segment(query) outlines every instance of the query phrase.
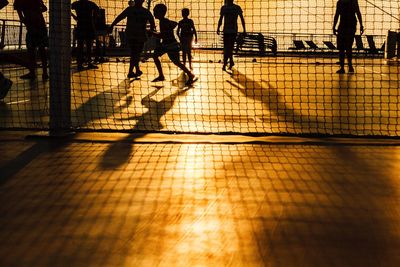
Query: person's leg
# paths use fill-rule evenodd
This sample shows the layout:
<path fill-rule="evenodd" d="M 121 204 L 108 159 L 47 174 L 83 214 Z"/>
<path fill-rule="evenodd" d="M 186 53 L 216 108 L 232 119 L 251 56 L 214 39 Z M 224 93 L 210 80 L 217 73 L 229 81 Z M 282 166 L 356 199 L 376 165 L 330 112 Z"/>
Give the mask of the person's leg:
<path fill-rule="evenodd" d="M 4 99 L 6 96 L 8 92 L 12 86 L 12 81 L 9 79 L 5 78 L 3 74 L 0 71 L 0 99 Z"/>
<path fill-rule="evenodd" d="M 91 57 L 92 55 L 92 51 L 94 39 L 87 39 L 86 41 L 87 57 L 88 68 L 94 69 L 98 69 L 98 67 L 93 64 L 92 61 Z"/>
<path fill-rule="evenodd" d="M 153 82 L 162 81 L 166 80 L 165 79 L 162 68 L 161 62 L 158 56 L 155 54 L 153 58 L 154 60 L 154 62 L 158 71 L 159 75 L 158 77 L 153 80 Z"/>
<path fill-rule="evenodd" d="M 188 55 L 186 48 L 182 48 L 182 62 L 185 66 L 186 65 L 187 57 L 187 53 Z"/>
<path fill-rule="evenodd" d="M 180 62 L 179 57 L 179 51 L 175 51 L 177 52 L 169 52 L 168 55 L 170 59 L 174 64 L 188 75 L 188 79 L 186 82 L 187 85 L 192 84 L 194 80 L 195 75 L 183 64 Z"/>
<path fill-rule="evenodd" d="M 229 65 L 229 69 L 233 69 L 232 68 L 235 64 L 234 65 L 233 55 L 234 47 L 236 40 L 236 34 L 231 34 L 229 35 L 228 50 L 228 55 L 230 63 Z"/>
<path fill-rule="evenodd" d="M 83 68 L 83 60 L 84 62 L 83 56 L 83 52 L 84 40 L 82 39 L 77 39 L 77 66 L 78 70 L 84 69 Z"/>
<path fill-rule="evenodd" d="M 229 34 L 224 33 L 223 38 L 223 69 L 225 72 L 229 57 L 228 49 L 229 45 Z"/>
<path fill-rule="evenodd" d="M 45 80 L 49 79 L 47 68 L 48 67 L 47 56 L 47 51 L 45 47 L 44 46 L 40 46 L 42 47 L 39 47 L 39 52 L 41 59 L 42 67 L 43 71 L 42 76 L 43 80 Z"/>
<path fill-rule="evenodd" d="M 28 63 L 29 61 L 27 68 L 28 66 L 29 73 L 21 76 L 20 78 L 23 79 L 31 79 L 31 80 L 36 78 L 36 50 L 35 37 L 31 32 L 27 32 L 26 37 L 26 42 L 28 57 Z"/>
<path fill-rule="evenodd" d="M 187 46 L 187 53 L 189 65 L 189 69 L 191 70 L 193 69 L 192 66 L 192 46 L 193 38 L 189 38 Z"/>
<path fill-rule="evenodd" d="M 337 38 L 337 44 L 339 52 L 339 59 L 340 69 L 336 72 L 340 74 L 345 73 L 344 64 L 345 66 L 345 42 L 343 33 L 339 32 Z"/>
<path fill-rule="evenodd" d="M 187 53 L 189 65 L 189 69 L 191 70 L 193 69 L 192 64 L 192 54 L 191 49 L 190 47 Z"/>
<path fill-rule="evenodd" d="M 159 76 L 153 80 L 153 82 L 164 81 L 165 79 L 163 72 L 162 66 L 161 63 L 160 58 L 165 52 L 162 46 L 160 45 L 156 47 L 154 52 L 153 59 L 159 74 Z"/>
<path fill-rule="evenodd" d="M 352 48 L 348 48 L 346 51 L 348 63 L 349 72 L 352 73 L 354 72 L 354 68 L 352 62 Z"/>
<path fill-rule="evenodd" d="M 354 68 L 352 62 L 352 47 L 354 42 L 355 34 L 355 28 L 348 37 L 349 38 L 346 51 L 348 63 L 348 68 L 350 73 L 354 73 Z"/>
<path fill-rule="evenodd" d="M 133 71 L 133 70 L 135 66 L 134 62 L 134 58 L 135 54 L 134 47 L 133 48 L 131 44 L 130 51 L 130 62 L 128 72 L 128 78 L 133 78 L 135 74 Z"/>
<path fill-rule="evenodd" d="M 339 73 L 345 73 L 344 67 L 345 63 L 345 51 L 344 49 L 340 49 L 339 52 L 339 59 L 340 69 L 336 72 Z"/>
<path fill-rule="evenodd" d="M 133 59 L 133 63 L 136 68 L 136 76 L 138 77 L 142 75 L 143 73 L 140 68 L 140 59 L 144 46 L 144 42 L 140 41 L 137 41 L 135 44 L 134 55 Z"/>

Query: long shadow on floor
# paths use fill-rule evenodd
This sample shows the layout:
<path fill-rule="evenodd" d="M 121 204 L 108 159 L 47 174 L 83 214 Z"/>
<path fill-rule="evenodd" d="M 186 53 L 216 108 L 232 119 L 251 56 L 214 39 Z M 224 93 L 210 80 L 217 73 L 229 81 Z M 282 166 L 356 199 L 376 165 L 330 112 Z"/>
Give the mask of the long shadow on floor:
<path fill-rule="evenodd" d="M 135 133 L 130 134 L 123 139 L 111 144 L 103 156 L 100 166 L 105 169 L 114 169 L 124 164 L 129 160 L 133 150 L 133 141 L 138 138 L 143 137 L 146 133 L 142 131 L 150 132 L 159 131 L 164 127 L 161 123 L 161 119 L 173 106 L 177 98 L 187 92 L 187 90 L 178 89 L 176 92 L 166 97 L 159 101 L 153 99 L 159 90 L 163 89 L 162 85 L 151 92 L 141 100 L 141 104 L 148 110 L 139 116 L 132 116 L 123 120 L 137 120 L 135 126 L 131 131 Z"/>

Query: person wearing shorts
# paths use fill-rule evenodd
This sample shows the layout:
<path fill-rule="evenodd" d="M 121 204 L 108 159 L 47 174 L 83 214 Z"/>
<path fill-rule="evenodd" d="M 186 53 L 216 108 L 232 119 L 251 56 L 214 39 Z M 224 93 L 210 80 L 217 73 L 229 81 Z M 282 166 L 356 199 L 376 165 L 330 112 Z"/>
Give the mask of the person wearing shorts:
<path fill-rule="evenodd" d="M 357 22 L 357 18 L 360 25 L 360 33 L 363 34 L 364 30 L 361 13 L 359 7 L 358 0 L 338 0 L 333 25 L 333 32 L 337 37 L 337 46 L 339 50 L 339 55 L 340 69 L 336 72 L 340 74 L 345 73 L 345 57 L 347 54 L 348 64 L 348 69 L 349 73 L 354 73 L 354 68 L 352 64 L 352 48 L 354 41 L 356 30 Z M 335 28 L 340 17 L 340 21 L 338 29 Z"/>
<path fill-rule="evenodd" d="M 177 32 L 179 39 L 180 37 L 180 42 L 182 50 L 182 56 L 184 66 L 186 63 L 186 59 L 188 59 L 189 65 L 189 67 L 192 71 L 192 49 L 193 37 L 195 37 L 195 43 L 197 43 L 197 33 L 193 20 L 188 18 L 191 11 L 187 8 L 183 8 L 185 9 L 182 9 L 182 15 L 183 19 L 178 23 L 178 28 Z"/>
<path fill-rule="evenodd" d="M 217 32 L 218 36 L 220 33 L 220 29 L 224 20 L 223 37 L 224 50 L 223 65 L 223 71 L 225 71 L 229 60 L 229 69 L 232 69 L 234 65 L 233 55 L 234 47 L 236 40 L 238 32 L 238 25 L 237 21 L 238 17 L 240 17 L 243 29 L 243 34 L 246 35 L 246 30 L 245 21 L 243 16 L 243 12 L 240 6 L 236 5 L 233 0 L 227 0 L 225 5 L 221 9 L 220 14 L 220 18 L 218 23 Z"/>
<path fill-rule="evenodd" d="M 110 27 L 110 31 L 112 32 L 113 27 L 121 21 L 126 18 L 127 20 L 127 27 L 125 31 L 128 44 L 130 51 L 130 64 L 128 72 L 128 78 L 133 78 L 140 77 L 143 73 L 140 69 L 139 62 L 140 64 L 140 57 L 144 47 L 144 44 L 147 40 L 147 25 L 150 24 L 150 30 L 153 31 L 155 30 L 155 23 L 154 18 L 150 11 L 144 8 L 143 5 L 144 0 L 136 0 L 134 4 L 125 9 L 113 22 Z M 134 68 L 136 68 L 136 72 L 133 72 Z"/>
<path fill-rule="evenodd" d="M 92 49 L 93 43 L 96 38 L 95 19 L 99 11 L 99 7 L 93 2 L 88 0 L 79 0 L 71 4 L 71 9 L 77 13 L 75 14 L 71 13 L 72 17 L 77 21 L 76 33 L 77 45 L 77 66 L 78 70 L 83 70 L 83 65 L 86 61 L 88 69 L 97 69 L 98 67 L 93 64 L 91 59 L 92 53 Z M 86 56 L 84 53 L 84 46 L 86 46 Z"/>
<path fill-rule="evenodd" d="M 163 4 L 157 4 L 154 8 L 154 17 L 159 20 L 160 24 L 160 33 L 154 32 L 153 31 L 153 35 L 160 39 L 160 41 L 155 49 L 153 58 L 159 73 L 159 76 L 152 81 L 157 82 L 165 80 L 160 59 L 159 59 L 162 55 L 167 54 L 170 60 L 178 67 L 188 75 L 188 80 L 186 81 L 186 85 L 191 85 L 195 80 L 195 76 L 185 65 L 181 63 L 179 54 L 180 50 L 180 46 L 178 42 L 175 38 L 174 31 L 177 25 L 177 23 L 166 18 L 167 7 Z"/>
<path fill-rule="evenodd" d="M 19 78 L 23 79 L 27 79 L 32 80 L 36 79 L 36 51 L 38 48 L 41 59 L 42 65 L 43 70 L 42 75 L 43 80 L 47 80 L 49 77 L 47 70 L 47 53 L 46 49 L 49 45 L 49 42 L 46 24 L 43 15 L 43 13 L 47 11 L 47 7 L 44 5 L 43 0 L 14 0 L 14 8 L 17 12 L 19 16 L 20 20 L 26 27 L 27 32 L 26 35 L 26 44 L 29 57 L 29 73 L 24 75 Z"/>

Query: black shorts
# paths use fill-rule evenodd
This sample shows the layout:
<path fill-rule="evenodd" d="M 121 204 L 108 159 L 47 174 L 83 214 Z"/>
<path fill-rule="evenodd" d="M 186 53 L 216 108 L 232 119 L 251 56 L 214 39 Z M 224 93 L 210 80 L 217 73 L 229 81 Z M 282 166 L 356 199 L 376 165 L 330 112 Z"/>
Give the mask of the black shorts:
<path fill-rule="evenodd" d="M 182 49 L 182 51 L 190 51 L 192 48 L 193 36 L 182 36 L 180 40 Z"/>
<path fill-rule="evenodd" d="M 237 33 L 224 33 L 223 37 L 224 49 L 227 50 L 233 50 L 237 37 Z"/>
<path fill-rule="evenodd" d="M 26 36 L 26 45 L 28 49 L 42 48 L 49 47 L 49 40 L 47 32 L 47 29 L 44 29 L 40 31 L 27 31 Z"/>
<path fill-rule="evenodd" d="M 338 31 L 337 40 L 337 46 L 339 50 L 347 50 L 352 49 L 352 48 L 354 41 L 356 30 L 350 29 L 348 30 L 340 30 Z"/>
<path fill-rule="evenodd" d="M 139 54 L 139 56 L 142 52 L 144 47 L 144 41 L 132 40 L 128 40 L 128 45 L 130 49 L 132 54 Z"/>
<path fill-rule="evenodd" d="M 169 58 L 173 61 L 179 61 L 180 56 L 179 55 L 180 50 L 181 48 L 179 43 L 177 42 L 173 42 L 175 43 L 163 44 L 158 44 L 154 51 L 154 56 L 159 57 L 160 57 L 166 53 L 167 53 Z"/>
<path fill-rule="evenodd" d="M 75 32 L 77 41 L 78 40 L 94 40 L 96 37 L 96 32 L 94 28 L 89 26 L 90 27 L 77 27 Z"/>

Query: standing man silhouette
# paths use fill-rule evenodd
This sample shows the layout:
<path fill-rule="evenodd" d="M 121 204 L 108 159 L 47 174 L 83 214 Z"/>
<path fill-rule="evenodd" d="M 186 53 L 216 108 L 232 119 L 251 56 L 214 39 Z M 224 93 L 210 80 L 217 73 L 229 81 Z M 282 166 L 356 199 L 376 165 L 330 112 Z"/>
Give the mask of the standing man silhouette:
<path fill-rule="evenodd" d="M 44 5 L 43 0 L 14 0 L 14 8 L 17 12 L 19 16 L 21 22 L 25 25 L 27 30 L 26 37 L 26 43 L 29 59 L 29 73 L 24 75 L 19 78 L 23 79 L 27 79 L 32 80 L 36 79 L 36 69 L 37 65 L 36 58 L 36 49 L 38 49 L 41 57 L 43 71 L 42 76 L 43 80 L 47 80 L 49 78 L 47 70 L 47 54 L 46 49 L 49 45 L 46 23 L 44 18 L 43 13 L 47 11 L 47 7 Z"/>
<path fill-rule="evenodd" d="M 77 43 L 77 65 L 78 70 L 83 70 L 83 63 L 86 61 L 89 69 L 97 69 L 98 67 L 93 64 L 91 60 L 92 49 L 93 43 L 96 37 L 95 20 L 96 16 L 99 11 L 99 7 L 93 2 L 88 0 L 79 0 L 71 4 L 71 9 L 75 10 L 76 14 L 71 13 L 72 17 L 77 21 L 76 35 Z M 84 57 L 84 45 L 86 45 L 86 59 Z"/>
<path fill-rule="evenodd" d="M 155 23 L 154 18 L 150 11 L 143 7 L 144 0 L 136 0 L 134 5 L 130 5 L 119 15 L 117 17 L 111 25 L 109 31 L 113 32 L 112 31 L 113 27 L 121 21 L 127 17 L 127 26 L 125 32 L 131 54 L 130 60 L 130 64 L 127 77 L 132 78 L 140 77 L 142 74 L 139 64 L 142 51 L 143 51 L 144 45 L 147 40 L 147 36 L 146 32 L 148 23 L 150 26 L 150 30 L 155 32 Z M 136 67 L 136 72 L 132 71 Z"/>
<path fill-rule="evenodd" d="M 220 33 L 220 28 L 224 19 L 223 37 L 224 47 L 223 70 L 225 71 L 229 59 L 229 70 L 235 65 L 233 59 L 233 54 L 234 46 L 236 41 L 238 30 L 238 25 L 237 21 L 238 17 L 240 17 L 243 29 L 243 32 L 245 35 L 246 31 L 245 21 L 243 16 L 243 12 L 240 6 L 233 4 L 234 0 L 226 0 L 225 5 L 221 8 L 217 31 L 218 36 Z"/>
<path fill-rule="evenodd" d="M 339 54 L 340 68 L 337 73 L 341 74 L 345 73 L 345 57 L 347 53 L 348 65 L 348 69 L 349 73 L 354 73 L 354 68 L 352 64 L 352 48 L 354 41 L 356 30 L 357 22 L 357 18 L 360 25 L 360 32 L 361 36 L 364 32 L 364 29 L 362 21 L 362 18 L 358 2 L 358 0 L 338 0 L 337 4 L 336 11 L 334 18 L 333 28 L 333 32 L 337 37 L 337 45 L 339 50 Z M 338 29 L 335 28 L 340 17 L 340 21 Z"/>

